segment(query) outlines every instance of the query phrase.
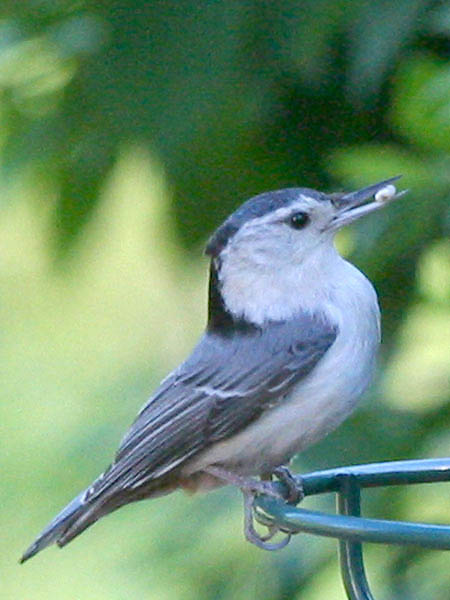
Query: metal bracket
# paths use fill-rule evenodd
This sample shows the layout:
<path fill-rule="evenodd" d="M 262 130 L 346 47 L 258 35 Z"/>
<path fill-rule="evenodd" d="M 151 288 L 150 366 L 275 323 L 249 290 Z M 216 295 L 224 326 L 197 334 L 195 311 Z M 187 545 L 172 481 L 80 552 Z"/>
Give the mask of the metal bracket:
<path fill-rule="evenodd" d="M 450 481 L 450 458 L 386 462 L 337 468 L 310 473 L 296 478 L 303 487 L 305 496 L 333 492 L 337 494 L 337 510 L 339 514 L 335 515 L 295 507 L 270 496 L 258 496 L 255 502 L 255 515 L 257 520 L 264 525 L 276 525 L 283 531 L 293 533 L 306 532 L 318 535 L 338 538 L 341 572 L 348 599 L 353 600 L 374 600 L 365 573 L 362 549 L 362 542 L 421 546 L 426 548 L 450 550 L 450 525 L 436 525 L 365 518 L 361 517 L 360 491 L 362 488 Z"/>

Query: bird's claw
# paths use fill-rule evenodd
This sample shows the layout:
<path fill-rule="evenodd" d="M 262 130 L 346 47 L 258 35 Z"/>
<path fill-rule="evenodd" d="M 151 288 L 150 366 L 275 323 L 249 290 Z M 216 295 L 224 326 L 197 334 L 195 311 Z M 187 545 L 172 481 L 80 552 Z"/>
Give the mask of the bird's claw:
<path fill-rule="evenodd" d="M 281 466 L 274 469 L 273 473 L 279 480 L 282 483 L 286 486 L 288 493 L 284 498 L 287 503 L 295 505 L 302 501 L 305 496 L 303 486 L 301 480 L 299 481 L 294 477 L 288 467 L 284 466 Z"/>
<path fill-rule="evenodd" d="M 245 536 L 247 540 L 260 548 L 271 551 L 282 549 L 287 546 L 291 538 L 291 533 L 285 531 L 286 537 L 278 543 L 268 543 L 277 533 L 283 531 L 280 527 L 274 524 L 268 526 L 268 534 L 263 536 L 258 533 L 254 526 L 254 499 L 257 494 L 264 494 L 283 499 L 284 501 L 295 505 L 299 503 L 305 496 L 302 484 L 292 474 L 288 468 L 284 466 L 280 466 L 273 471 L 270 475 L 270 480 L 272 475 L 287 487 L 287 495 L 282 495 L 275 489 L 271 481 L 265 481 L 255 482 L 259 484 L 252 489 L 245 490 L 241 488 L 244 495 L 245 527 Z"/>
<path fill-rule="evenodd" d="M 251 543 L 262 549 L 269 551 L 279 550 L 287 546 L 291 538 L 291 534 L 287 533 L 284 539 L 277 543 L 270 543 L 269 540 L 273 538 L 280 530 L 278 526 L 274 525 L 268 526 L 268 534 L 264 536 L 260 535 L 256 530 L 254 526 L 253 507 L 255 497 L 254 493 L 242 490 L 244 495 L 244 533 L 247 540 Z"/>

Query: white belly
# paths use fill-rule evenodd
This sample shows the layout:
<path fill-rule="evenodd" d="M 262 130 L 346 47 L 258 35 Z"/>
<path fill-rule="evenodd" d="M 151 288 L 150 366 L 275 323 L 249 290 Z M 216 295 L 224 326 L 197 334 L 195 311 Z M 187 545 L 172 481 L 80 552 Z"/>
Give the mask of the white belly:
<path fill-rule="evenodd" d="M 372 375 L 379 341 L 379 311 L 375 293 L 369 281 L 354 267 L 346 263 L 345 288 L 335 287 L 330 303 L 324 308 L 331 319 L 338 324 L 339 332 L 335 342 L 312 372 L 297 384 L 279 406 L 270 410 L 240 433 L 211 447 L 187 465 L 184 471 L 186 475 L 202 470 L 206 465 L 217 464 L 244 475 L 254 475 L 269 471 L 275 467 L 286 463 L 292 456 L 318 440 L 337 427 L 352 411 L 361 395 L 369 383 Z"/>

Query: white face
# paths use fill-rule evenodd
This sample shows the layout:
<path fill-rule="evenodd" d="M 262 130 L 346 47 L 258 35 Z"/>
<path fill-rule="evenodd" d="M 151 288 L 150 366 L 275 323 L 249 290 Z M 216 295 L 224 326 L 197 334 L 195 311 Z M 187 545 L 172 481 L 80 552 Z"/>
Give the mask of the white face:
<path fill-rule="evenodd" d="M 278 271 L 292 266 L 301 264 L 320 244 L 331 244 L 334 235 L 328 228 L 337 211 L 329 201 L 319 201 L 309 197 L 301 195 L 297 201 L 292 203 L 289 207 L 283 207 L 262 217 L 256 218 L 246 223 L 230 240 L 227 246 L 222 253 L 222 260 L 232 259 L 241 262 L 243 266 L 259 269 Z"/>
<path fill-rule="evenodd" d="M 298 200 L 269 214 L 249 221 L 230 239 L 220 256 L 219 278 L 223 297 L 228 308 L 235 315 L 244 317 L 254 322 L 261 322 L 267 319 L 283 319 L 296 312 L 300 305 L 300 297 L 304 302 L 306 294 L 314 296 L 316 290 L 324 289 L 320 284 L 327 270 L 332 267 L 334 257 L 338 258 L 333 245 L 334 234 L 329 228 L 337 210 L 330 201 L 319 201 L 301 194 Z"/>

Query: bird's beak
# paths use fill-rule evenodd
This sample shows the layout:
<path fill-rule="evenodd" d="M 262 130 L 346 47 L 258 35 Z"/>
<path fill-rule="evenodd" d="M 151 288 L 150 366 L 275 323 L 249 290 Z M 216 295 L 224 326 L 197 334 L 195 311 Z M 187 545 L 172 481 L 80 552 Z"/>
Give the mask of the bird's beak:
<path fill-rule="evenodd" d="M 401 176 L 396 176 L 356 191 L 345 194 L 337 194 L 330 197 L 333 204 L 337 211 L 330 223 L 328 229 L 334 231 L 356 220 L 365 215 L 377 210 L 393 200 L 402 196 L 409 190 L 405 190 L 397 193 L 393 183 L 398 180 Z M 366 201 L 375 198 L 371 203 Z"/>

